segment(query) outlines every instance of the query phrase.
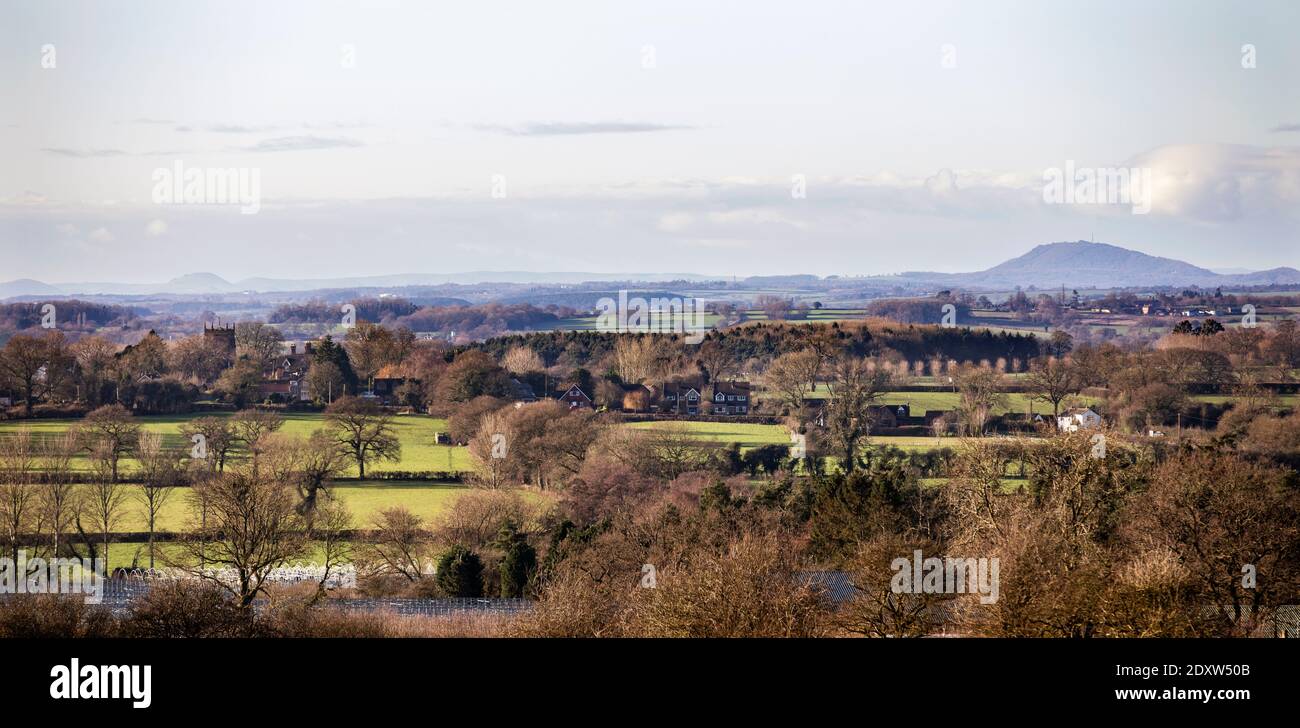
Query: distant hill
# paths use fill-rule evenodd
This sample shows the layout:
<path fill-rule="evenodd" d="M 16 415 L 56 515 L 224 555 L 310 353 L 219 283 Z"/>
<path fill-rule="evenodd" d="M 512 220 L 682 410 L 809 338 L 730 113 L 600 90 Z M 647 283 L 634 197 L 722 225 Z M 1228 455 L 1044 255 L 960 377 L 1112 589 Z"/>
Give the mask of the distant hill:
<path fill-rule="evenodd" d="M 162 286 L 164 291 L 170 293 L 193 293 L 197 294 L 216 293 L 229 293 L 244 290 L 237 286 L 212 273 L 192 273 L 172 279 Z"/>
<path fill-rule="evenodd" d="M 1064 285 L 1089 287 L 1198 284 L 1206 285 L 1224 276 L 1179 260 L 1154 256 L 1108 244 L 1079 241 L 1039 245 L 1023 255 L 981 272 L 965 275 L 974 284 L 1002 286 L 1012 285 Z"/>
<path fill-rule="evenodd" d="M 1110 244 L 1076 241 L 1042 244 L 1020 256 L 983 271 L 953 274 L 914 272 L 905 273 L 900 277 L 914 281 L 932 281 L 938 285 L 975 288 L 1052 287 L 1065 285 L 1075 288 L 1093 287 L 1097 288 L 1194 285 L 1204 287 L 1300 284 L 1300 270 L 1284 267 L 1264 271 L 1230 274 L 1222 274 L 1175 259 L 1154 256 Z"/>
<path fill-rule="evenodd" d="M 63 292 L 56 287 L 31 279 L 18 279 L 12 281 L 0 282 L 0 299 L 22 296 L 34 296 L 59 295 Z"/>

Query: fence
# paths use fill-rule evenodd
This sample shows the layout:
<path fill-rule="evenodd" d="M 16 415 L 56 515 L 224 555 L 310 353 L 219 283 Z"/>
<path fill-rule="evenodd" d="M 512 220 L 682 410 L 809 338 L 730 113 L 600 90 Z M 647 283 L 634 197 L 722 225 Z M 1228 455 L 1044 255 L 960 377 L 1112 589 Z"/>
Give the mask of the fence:
<path fill-rule="evenodd" d="M 362 598 L 358 599 L 328 599 L 321 602 L 322 607 L 353 612 L 388 612 L 396 615 L 442 617 L 470 614 L 513 616 L 528 613 L 533 607 L 533 602 L 526 599 L 498 598 Z M 114 577 L 103 582 L 103 600 L 101 606 L 120 616 L 127 612 L 134 601 L 147 595 L 155 582 L 160 579 L 177 578 L 175 574 L 161 570 L 133 569 L 129 570 L 115 570 Z M 277 581 L 292 582 L 296 576 L 303 580 L 320 579 L 317 572 L 308 573 L 310 569 L 294 567 L 277 570 Z"/>

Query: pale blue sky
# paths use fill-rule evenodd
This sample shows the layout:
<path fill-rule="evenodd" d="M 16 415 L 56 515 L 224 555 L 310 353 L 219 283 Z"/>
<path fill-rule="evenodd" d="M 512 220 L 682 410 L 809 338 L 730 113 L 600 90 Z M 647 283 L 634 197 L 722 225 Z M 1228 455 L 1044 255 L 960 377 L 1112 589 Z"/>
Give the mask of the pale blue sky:
<path fill-rule="evenodd" d="M 200 269 L 226 276 L 317 276 L 496 269 L 840 274 L 982 269 L 1043 242 L 1091 238 L 1216 268 L 1300 265 L 1300 129 L 1300 98 L 1300 3 L 1290 2 L 585 2 L 24 2 L 0 0 L 0 159 L 0 279 L 153 281 Z M 1084 166 L 1150 166 L 1158 178 L 1152 215 L 1134 216 L 1126 208 L 1046 206 L 1041 199 L 1043 170 L 1068 161 Z M 194 167 L 248 167 L 260 170 L 262 209 L 247 217 L 231 207 L 158 206 L 151 201 L 152 172 L 177 160 Z M 807 176 L 807 199 L 791 199 L 791 176 Z M 490 197 L 493 174 L 505 175 L 508 197 Z M 1256 68 L 1242 68 L 1242 45 L 1256 47 Z M 56 68 L 42 68 L 42 45 L 55 46 Z M 342 64 L 344 45 L 355 47 L 355 68 Z M 955 49 L 955 68 L 942 65 L 945 44 Z"/>

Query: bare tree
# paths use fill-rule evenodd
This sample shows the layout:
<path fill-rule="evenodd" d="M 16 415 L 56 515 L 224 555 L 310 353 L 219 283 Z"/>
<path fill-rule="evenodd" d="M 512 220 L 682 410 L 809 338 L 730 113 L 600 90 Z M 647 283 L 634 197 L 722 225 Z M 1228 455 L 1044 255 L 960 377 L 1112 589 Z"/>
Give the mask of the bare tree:
<path fill-rule="evenodd" d="M 378 405 L 356 397 L 348 396 L 337 400 L 326 409 L 325 419 L 338 443 L 350 453 L 358 468 L 359 478 L 364 480 L 366 464 L 379 460 L 397 461 L 400 457 L 401 446 L 396 434 L 391 415 L 386 414 Z"/>
<path fill-rule="evenodd" d="M 224 471 L 227 459 L 237 442 L 237 437 L 229 418 L 209 416 L 194 419 L 181 426 L 181 433 L 196 446 L 190 452 L 201 452 L 201 460 L 208 469 L 218 472 Z M 201 442 L 202 448 L 198 447 Z"/>
<path fill-rule="evenodd" d="M 148 539 L 149 565 L 151 569 L 155 567 L 155 535 L 158 518 L 182 477 L 183 470 L 176 454 L 164 449 L 161 435 L 148 431 L 140 433 L 137 457 L 141 464 L 143 485 L 137 493 L 137 498 L 145 510 Z"/>
<path fill-rule="evenodd" d="M 84 493 L 84 514 L 88 516 L 92 528 L 99 533 L 102 546 L 105 569 L 110 564 L 109 548 L 111 537 L 120 521 L 129 493 L 128 489 L 117 481 L 116 470 L 117 461 L 109 441 L 101 440 L 91 453 L 93 471 Z"/>
<path fill-rule="evenodd" d="M 1149 490 L 1138 499 L 1133 527 L 1134 538 L 1171 552 L 1186 569 L 1198 603 L 1214 610 L 1224 633 L 1246 637 L 1281 604 L 1292 603 L 1300 588 L 1300 511 L 1293 486 L 1286 483 L 1289 471 L 1225 453 L 1197 452 L 1169 460 L 1158 470 Z"/>
<path fill-rule="evenodd" d="M 423 577 L 423 567 L 429 556 L 429 533 L 423 529 L 423 520 L 403 507 L 393 507 L 380 512 L 375 523 L 376 533 L 373 542 L 366 545 L 365 553 L 377 561 L 381 572 L 398 574 L 412 582 L 420 581 Z"/>
<path fill-rule="evenodd" d="M 718 382 L 735 372 L 738 363 L 732 351 L 722 344 L 719 340 L 711 339 L 700 345 L 697 357 L 697 362 L 708 374 L 710 382 Z"/>
<path fill-rule="evenodd" d="M 888 371 L 875 365 L 868 359 L 844 355 L 834 360 L 828 384 L 829 396 L 825 411 L 825 423 L 829 444 L 840 453 L 843 469 L 851 471 L 856 467 L 860 440 L 869 434 L 874 420 L 874 414 L 872 408 L 883 394 L 890 380 Z"/>
<path fill-rule="evenodd" d="M 270 475 L 272 468 L 268 467 L 256 473 L 250 468 L 236 468 L 198 482 L 192 486 L 191 507 L 195 515 L 203 514 L 204 523 L 192 525 L 190 536 L 180 543 L 181 558 L 172 559 L 171 564 L 200 578 L 215 582 L 231 592 L 240 608 L 251 608 L 254 600 L 263 590 L 271 571 L 304 554 L 307 542 L 303 520 L 298 513 L 296 492 L 292 485 Z M 222 572 L 229 570 L 233 580 Z M 208 563 L 217 568 L 204 568 Z"/>
<path fill-rule="evenodd" d="M 0 519 L 13 561 L 17 564 L 20 537 L 36 515 L 37 491 L 33 483 L 37 475 L 37 450 L 30 429 L 25 427 L 0 440 Z"/>
<path fill-rule="evenodd" d="M 963 366 L 954 374 L 955 384 L 959 393 L 959 403 L 958 408 L 968 436 L 982 436 L 994 410 L 1006 400 L 1002 392 L 1003 376 L 991 368 L 974 366 Z"/>
<path fill-rule="evenodd" d="M 41 489 L 39 506 L 43 522 L 51 533 L 52 557 L 59 557 L 63 534 L 69 527 L 76 516 L 78 505 L 74 474 L 72 470 L 71 461 L 81 449 L 76 432 L 70 429 L 45 441 L 41 454 L 46 477 L 45 486 Z"/>
<path fill-rule="evenodd" d="M 237 356 L 249 358 L 261 365 L 263 369 L 267 368 L 280 356 L 283 342 L 283 337 L 278 329 L 261 322 L 238 322 L 235 326 L 236 352 Z"/>
<path fill-rule="evenodd" d="M 544 370 L 545 366 L 541 357 L 530 347 L 520 345 L 511 348 L 503 355 L 501 363 L 503 368 L 515 375 L 522 375 L 531 372 Z"/>
<path fill-rule="evenodd" d="M 1081 389 L 1079 378 L 1072 364 L 1064 359 L 1047 358 L 1035 360 L 1024 381 L 1030 390 L 1032 399 L 1046 402 L 1053 407 L 1053 417 L 1059 416 L 1061 403 L 1071 396 L 1078 393 Z"/>
<path fill-rule="evenodd" d="M 802 426 L 803 409 L 809 382 L 809 373 L 816 370 L 816 354 L 811 349 L 779 355 L 769 366 L 764 376 L 767 389 L 775 394 L 781 403 L 789 409 L 792 417 Z"/>
<path fill-rule="evenodd" d="M 270 475 L 295 485 L 300 499 L 298 509 L 310 527 L 321 497 L 328 497 L 327 485 L 346 470 L 350 456 L 330 433 L 318 429 L 307 438 L 278 434 L 263 441 L 265 457 L 271 468 Z"/>
<path fill-rule="evenodd" d="M 141 427 L 134 421 L 130 412 L 120 404 L 100 406 L 86 415 L 77 428 L 82 438 L 83 445 L 90 451 L 95 459 L 103 461 L 108 466 L 112 482 L 116 483 L 119 478 L 119 463 L 122 457 L 132 452 L 136 447 Z"/>
<path fill-rule="evenodd" d="M 311 519 L 307 525 L 309 538 L 315 543 L 322 567 L 322 574 L 317 586 L 314 601 L 322 597 L 329 579 L 340 567 L 352 561 L 354 551 L 352 543 L 346 536 L 352 527 L 352 515 L 341 500 L 327 495 L 322 501 L 316 502 L 311 513 Z"/>
<path fill-rule="evenodd" d="M 254 467 L 261 451 L 261 441 L 268 435 L 279 430 L 284 424 L 284 418 L 277 414 L 258 410 L 243 410 L 238 412 L 230 418 L 230 427 L 234 440 L 242 445 L 251 455 L 254 461 Z"/>
<path fill-rule="evenodd" d="M 661 337 L 649 334 L 622 335 L 616 339 L 613 354 L 614 369 L 622 380 L 627 383 L 639 384 L 651 381 L 664 372 L 669 358 Z"/>

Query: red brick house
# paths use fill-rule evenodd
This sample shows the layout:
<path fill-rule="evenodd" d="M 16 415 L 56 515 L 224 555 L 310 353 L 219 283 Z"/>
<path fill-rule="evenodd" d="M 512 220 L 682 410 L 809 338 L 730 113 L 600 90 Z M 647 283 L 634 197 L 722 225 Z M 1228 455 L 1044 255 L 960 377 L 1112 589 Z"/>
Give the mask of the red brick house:
<path fill-rule="evenodd" d="M 593 404 L 592 399 L 576 384 L 568 386 L 565 390 L 563 394 L 558 397 L 559 401 L 567 404 L 571 410 L 574 409 L 592 408 Z"/>
<path fill-rule="evenodd" d="M 668 382 L 659 386 L 656 392 L 657 396 L 656 409 L 659 413 L 686 415 L 695 415 L 700 413 L 703 398 L 699 389 L 689 383 L 681 382 Z"/>
<path fill-rule="evenodd" d="M 748 382 L 737 381 L 735 382 L 715 382 L 709 399 L 712 414 L 719 415 L 749 415 L 751 404 L 751 386 Z"/>

